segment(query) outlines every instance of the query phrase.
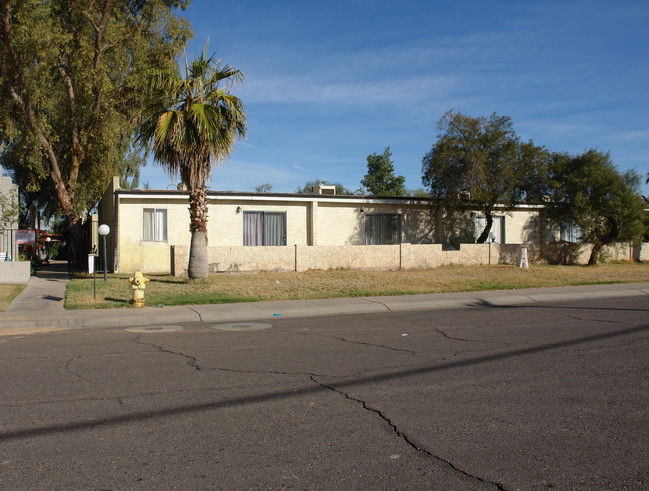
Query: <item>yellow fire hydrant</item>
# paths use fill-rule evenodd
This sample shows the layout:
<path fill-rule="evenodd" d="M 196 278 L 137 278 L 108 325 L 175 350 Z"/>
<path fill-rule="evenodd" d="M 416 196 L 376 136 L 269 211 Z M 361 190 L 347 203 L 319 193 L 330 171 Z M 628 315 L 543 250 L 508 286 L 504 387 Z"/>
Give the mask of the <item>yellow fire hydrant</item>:
<path fill-rule="evenodd" d="M 133 278 L 132 276 L 128 281 L 132 284 L 133 293 L 133 297 L 132 302 L 135 307 L 140 307 L 144 306 L 145 299 L 144 294 L 145 286 L 149 279 L 144 277 L 141 272 L 142 271 L 137 270 Z"/>

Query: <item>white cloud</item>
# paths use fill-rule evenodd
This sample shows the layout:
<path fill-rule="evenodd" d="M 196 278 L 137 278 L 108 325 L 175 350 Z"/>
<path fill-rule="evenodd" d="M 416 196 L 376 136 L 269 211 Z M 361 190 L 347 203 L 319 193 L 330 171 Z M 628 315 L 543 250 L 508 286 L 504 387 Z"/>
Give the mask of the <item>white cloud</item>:
<path fill-rule="evenodd" d="M 617 133 L 614 138 L 616 141 L 628 143 L 638 142 L 645 143 L 649 140 L 649 130 L 643 130 L 634 130 Z"/>
<path fill-rule="evenodd" d="M 387 104 L 395 106 L 416 103 L 425 100 L 442 98 L 451 93 L 459 82 L 451 77 L 441 76 L 423 76 L 393 80 L 361 81 L 361 80 L 342 83 L 333 83 L 319 82 L 307 77 L 285 77 L 267 78 L 260 82 L 252 81 L 248 83 L 241 96 L 249 103 L 273 103 L 288 104 L 292 103 L 335 104 L 343 104 L 347 106 L 374 106 Z"/>

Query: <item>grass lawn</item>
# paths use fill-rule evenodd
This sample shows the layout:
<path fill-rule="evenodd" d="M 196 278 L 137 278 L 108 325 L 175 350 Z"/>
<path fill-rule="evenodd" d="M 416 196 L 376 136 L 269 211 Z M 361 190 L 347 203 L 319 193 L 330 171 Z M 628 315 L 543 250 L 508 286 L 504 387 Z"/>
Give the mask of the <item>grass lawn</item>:
<path fill-rule="evenodd" d="M 535 266 L 525 269 L 505 265 L 487 266 L 452 266 L 423 270 L 381 271 L 336 270 L 297 272 L 265 272 L 245 274 L 215 274 L 204 280 L 192 281 L 167 275 L 146 275 L 149 279 L 145 289 L 146 306 L 165 305 L 208 304 L 273 300 L 313 299 L 322 298 L 454 292 L 597 284 L 649 282 L 649 263 L 610 263 L 596 266 Z M 93 296 L 93 280 L 91 276 L 79 276 L 72 279 L 67 288 L 65 306 L 70 309 L 129 307 L 132 293 L 127 275 L 110 275 L 107 282 L 98 277 L 96 283 L 96 300 Z"/>
<path fill-rule="evenodd" d="M 6 312 L 11 302 L 26 288 L 27 284 L 0 284 L 0 312 Z"/>

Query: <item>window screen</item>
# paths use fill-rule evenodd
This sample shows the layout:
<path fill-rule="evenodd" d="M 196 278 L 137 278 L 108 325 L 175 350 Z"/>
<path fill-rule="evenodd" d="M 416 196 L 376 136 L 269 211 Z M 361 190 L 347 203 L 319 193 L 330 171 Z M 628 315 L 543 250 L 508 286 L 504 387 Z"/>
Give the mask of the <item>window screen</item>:
<path fill-rule="evenodd" d="M 244 246 L 286 246 L 286 213 L 282 212 L 244 212 L 243 217 L 243 242 Z"/>
<path fill-rule="evenodd" d="M 143 241 L 167 241 L 167 209 L 143 209 Z"/>
<path fill-rule="evenodd" d="M 365 217 L 365 241 L 366 245 L 379 245 L 396 244 L 400 243 L 401 231 L 401 218 L 399 214 L 367 214 Z"/>

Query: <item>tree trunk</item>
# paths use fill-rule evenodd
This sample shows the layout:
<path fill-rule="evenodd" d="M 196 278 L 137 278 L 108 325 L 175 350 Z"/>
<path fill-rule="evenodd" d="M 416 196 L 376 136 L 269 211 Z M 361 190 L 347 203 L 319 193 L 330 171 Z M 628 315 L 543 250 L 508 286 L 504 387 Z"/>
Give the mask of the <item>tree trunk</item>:
<path fill-rule="evenodd" d="M 199 279 L 206 278 L 209 273 L 208 268 L 207 245 L 207 231 L 193 230 L 191 240 L 189 258 L 188 273 L 189 279 Z"/>
<path fill-rule="evenodd" d="M 488 238 L 493 222 L 493 218 L 490 211 L 486 211 L 485 213 L 486 219 L 486 225 L 480 236 L 478 238 L 476 242 L 480 244 L 482 244 L 486 242 Z"/>
<path fill-rule="evenodd" d="M 188 273 L 189 279 L 199 279 L 206 278 L 209 273 L 207 250 L 208 241 L 207 238 L 207 194 L 205 186 L 198 186 L 197 188 L 191 189 L 189 195 L 191 240 L 189 258 Z"/>
<path fill-rule="evenodd" d="M 601 244 L 594 244 L 591 253 L 588 263 L 589 266 L 596 265 L 597 263 L 602 246 Z"/>

